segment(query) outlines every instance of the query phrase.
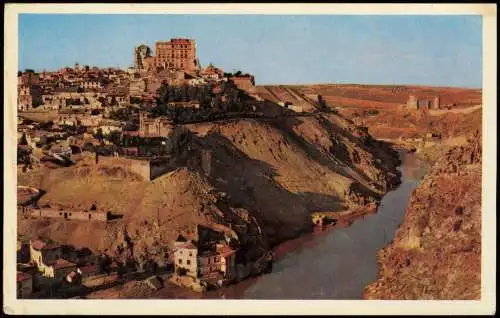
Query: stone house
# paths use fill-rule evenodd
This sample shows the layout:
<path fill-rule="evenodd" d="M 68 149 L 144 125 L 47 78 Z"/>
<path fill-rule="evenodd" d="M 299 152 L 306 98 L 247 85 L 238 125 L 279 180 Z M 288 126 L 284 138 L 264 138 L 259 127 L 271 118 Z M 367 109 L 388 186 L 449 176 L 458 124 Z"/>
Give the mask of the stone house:
<path fill-rule="evenodd" d="M 198 258 L 198 275 L 207 278 L 215 274 L 219 274 L 221 271 L 221 256 L 213 251 L 203 251 Z"/>
<path fill-rule="evenodd" d="M 33 276 L 27 273 L 21 272 L 20 273 L 18 270 L 16 279 L 17 283 L 17 298 L 28 298 L 33 292 Z"/>
<path fill-rule="evenodd" d="M 174 243 L 175 249 L 174 256 L 174 260 L 175 268 L 182 268 L 186 269 L 186 275 L 196 278 L 198 273 L 198 258 L 197 260 L 198 252 L 198 247 L 194 245 L 191 241 L 184 242 L 179 240 Z"/>
<path fill-rule="evenodd" d="M 174 244 L 176 249 L 174 255 L 174 264 L 175 268 L 184 268 L 187 270 L 186 274 L 194 278 L 201 277 L 204 279 L 220 278 L 231 280 L 236 276 L 236 251 L 231 248 L 226 244 L 221 243 L 217 243 L 214 248 L 206 248 L 200 251 L 198 246 L 189 241 L 184 241 L 184 238 L 179 238 Z"/>

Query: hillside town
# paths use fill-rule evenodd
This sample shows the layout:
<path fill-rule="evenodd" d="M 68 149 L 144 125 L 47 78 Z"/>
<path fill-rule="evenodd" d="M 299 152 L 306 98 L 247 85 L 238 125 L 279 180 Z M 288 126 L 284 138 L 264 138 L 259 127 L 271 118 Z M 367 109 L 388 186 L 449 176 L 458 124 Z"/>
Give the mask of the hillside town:
<path fill-rule="evenodd" d="M 164 155 L 166 146 L 178 124 L 222 119 L 235 115 L 247 114 L 258 116 L 254 76 L 240 72 L 229 73 L 211 64 L 202 69 L 196 54 L 196 42 L 190 38 L 156 42 L 155 56 L 147 45 L 139 45 L 134 50 L 134 65 L 126 70 L 115 68 L 101 68 L 75 63 L 74 67 L 65 67 L 59 70 L 37 72 L 28 69 L 18 72 L 18 169 L 26 174 L 41 165 L 54 169 L 71 166 L 83 156 L 93 155 L 96 164 L 108 158 L 122 157 L 131 161 L 130 168 L 148 180 L 154 178 L 150 160 Z M 139 269 L 133 264 L 121 264 L 105 255 L 94 254 L 87 248 L 79 249 L 56 242 L 49 237 L 33 240 L 19 237 L 17 247 L 18 270 L 17 274 L 18 298 L 64 297 L 107 284 L 118 274 L 122 280 L 124 273 L 136 273 Z M 178 276 L 173 282 L 185 286 L 202 289 L 210 284 L 216 287 L 235 280 L 235 247 L 229 244 L 230 240 L 223 237 L 211 242 L 191 241 L 179 237 L 167 263 L 154 270 L 139 270 L 151 274 L 169 273 Z M 87 209 L 71 209 L 54 202 L 46 206 L 38 206 L 37 199 L 43 195 L 43 190 L 23 185 L 18 185 L 18 214 L 19 218 L 67 220 L 82 222 L 112 222 L 122 217 L 119 212 L 101 211 L 93 205 Z M 155 288 L 158 275 L 145 281 Z M 190 277 L 188 282 L 179 278 Z"/>

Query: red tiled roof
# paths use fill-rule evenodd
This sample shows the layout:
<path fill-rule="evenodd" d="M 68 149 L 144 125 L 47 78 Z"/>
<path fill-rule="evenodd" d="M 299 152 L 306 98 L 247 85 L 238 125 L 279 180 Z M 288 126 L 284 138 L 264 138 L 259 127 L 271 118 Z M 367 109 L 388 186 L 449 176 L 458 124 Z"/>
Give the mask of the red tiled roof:
<path fill-rule="evenodd" d="M 57 259 L 55 263 L 52 265 L 56 270 L 59 269 L 67 268 L 72 267 L 76 267 L 76 264 L 73 263 L 63 259 Z"/>
<path fill-rule="evenodd" d="M 17 274 L 16 281 L 18 282 L 23 281 L 27 279 L 29 279 L 33 276 L 27 273 L 21 272 L 18 271 Z"/>
<path fill-rule="evenodd" d="M 232 249 L 228 246 L 224 245 L 224 246 L 217 248 L 217 251 L 221 256 L 226 257 L 231 255 L 235 253 L 236 253 L 236 251 Z"/>

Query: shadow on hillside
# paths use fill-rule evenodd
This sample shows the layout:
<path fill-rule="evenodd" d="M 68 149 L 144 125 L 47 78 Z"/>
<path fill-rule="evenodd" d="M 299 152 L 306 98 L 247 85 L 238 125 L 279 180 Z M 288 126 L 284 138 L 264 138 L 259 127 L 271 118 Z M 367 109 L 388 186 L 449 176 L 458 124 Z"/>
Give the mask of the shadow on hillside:
<path fill-rule="evenodd" d="M 201 138 L 193 138 L 196 146 L 202 149 L 210 149 L 213 153 L 210 173 L 208 179 L 217 191 L 227 193 L 230 197 L 228 201 L 229 205 L 235 208 L 243 208 L 250 212 L 260 224 L 267 224 L 262 229 L 272 242 L 280 241 L 292 238 L 312 227 L 311 212 L 320 209 L 332 211 L 341 210 L 343 199 L 333 195 L 328 195 L 305 192 L 296 194 L 287 190 L 279 183 L 275 179 L 278 175 L 277 171 L 270 165 L 262 161 L 251 158 L 234 146 L 230 140 L 216 132 L 212 132 Z M 191 165 L 190 169 L 197 168 Z"/>

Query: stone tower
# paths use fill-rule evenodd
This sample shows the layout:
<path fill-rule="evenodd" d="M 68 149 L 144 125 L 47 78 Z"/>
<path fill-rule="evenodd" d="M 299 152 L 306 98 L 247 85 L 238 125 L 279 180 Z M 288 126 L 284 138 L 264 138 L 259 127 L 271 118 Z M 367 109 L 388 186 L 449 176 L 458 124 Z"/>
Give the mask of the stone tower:
<path fill-rule="evenodd" d="M 409 97 L 407 103 L 407 107 L 411 109 L 417 109 L 417 100 L 415 96 L 413 95 L 409 95 Z"/>
<path fill-rule="evenodd" d="M 440 109 L 440 99 L 437 95 L 435 98 L 434 96 L 432 108 L 435 109 Z"/>

